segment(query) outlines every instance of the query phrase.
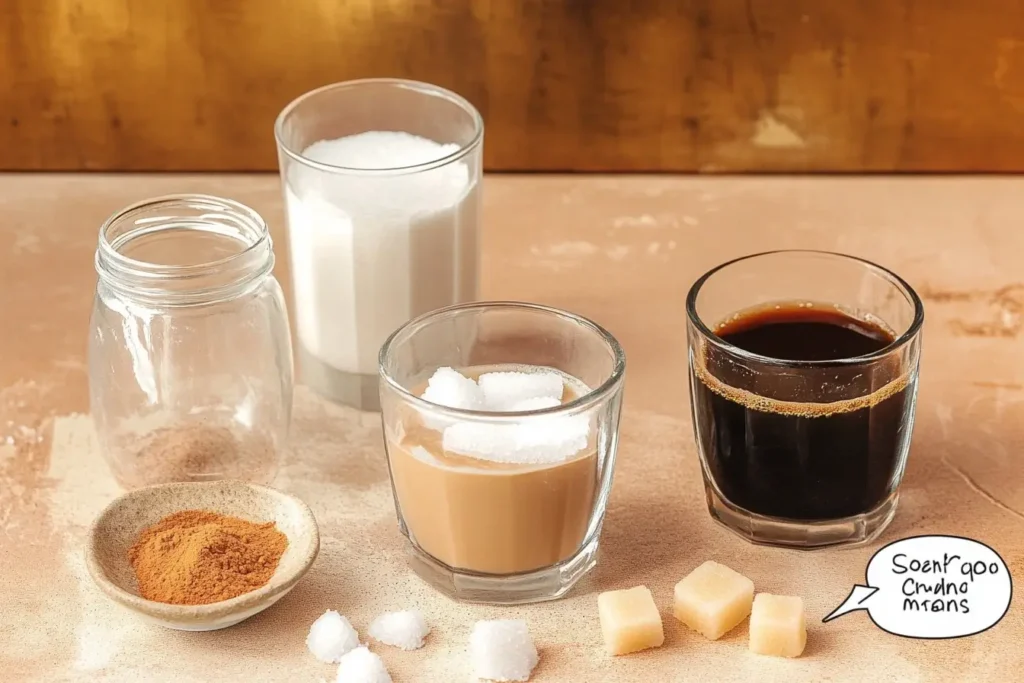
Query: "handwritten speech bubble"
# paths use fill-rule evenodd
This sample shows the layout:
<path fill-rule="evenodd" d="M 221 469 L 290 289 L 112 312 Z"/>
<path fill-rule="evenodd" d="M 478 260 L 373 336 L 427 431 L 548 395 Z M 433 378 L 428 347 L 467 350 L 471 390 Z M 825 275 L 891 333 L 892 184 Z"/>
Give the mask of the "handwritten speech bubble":
<path fill-rule="evenodd" d="M 874 554 L 866 569 L 866 585 L 855 585 L 843 603 L 822 620 L 827 622 L 857 610 L 865 610 L 878 627 L 892 634 L 913 638 L 940 639 L 970 636 L 984 631 L 998 623 L 1008 611 L 1012 595 L 1012 579 L 1004 560 L 990 547 L 974 540 L 957 536 L 929 535 L 905 538 L 886 545 Z"/>

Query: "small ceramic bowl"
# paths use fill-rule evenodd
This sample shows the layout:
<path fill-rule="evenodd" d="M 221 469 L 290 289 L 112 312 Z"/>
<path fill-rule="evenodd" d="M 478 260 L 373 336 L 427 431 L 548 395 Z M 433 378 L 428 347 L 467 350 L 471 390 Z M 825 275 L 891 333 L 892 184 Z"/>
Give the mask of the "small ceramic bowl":
<path fill-rule="evenodd" d="M 86 548 L 86 563 L 91 576 L 100 589 L 114 601 L 153 622 L 172 629 L 195 631 L 216 630 L 234 625 L 271 606 L 290 591 L 311 566 L 319 551 L 319 534 L 315 518 L 307 505 L 295 497 L 270 488 L 245 482 L 225 481 L 197 483 L 171 483 L 134 490 L 113 501 L 99 516 L 90 528 Z M 173 605 L 148 600 L 139 596 L 135 573 L 127 558 L 128 551 L 143 530 L 170 514 L 184 510 L 207 510 L 256 522 L 275 521 L 277 528 L 288 538 L 288 545 L 274 575 L 267 584 L 251 592 L 220 602 L 203 605 Z"/>

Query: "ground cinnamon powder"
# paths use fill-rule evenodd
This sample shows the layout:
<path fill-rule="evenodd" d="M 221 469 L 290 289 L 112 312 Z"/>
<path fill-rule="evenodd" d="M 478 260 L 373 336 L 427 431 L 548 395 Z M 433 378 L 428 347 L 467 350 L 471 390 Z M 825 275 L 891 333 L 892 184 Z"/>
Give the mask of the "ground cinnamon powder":
<path fill-rule="evenodd" d="M 278 465 L 278 453 L 266 434 L 259 432 L 236 433 L 224 426 L 196 421 L 187 421 L 175 425 L 159 427 L 150 431 L 122 435 L 118 444 L 118 458 L 115 469 L 115 476 L 127 489 L 173 481 L 201 481 L 221 479 L 243 479 L 251 481 L 270 481 Z"/>
<path fill-rule="evenodd" d="M 287 546 L 287 538 L 275 526 L 274 522 L 260 524 L 201 510 L 187 510 L 169 515 L 156 524 L 144 530 L 127 554 L 135 571 L 141 596 L 147 599 L 170 604 L 195 605 L 212 603 L 238 596 L 265 585 L 271 578 Z"/>

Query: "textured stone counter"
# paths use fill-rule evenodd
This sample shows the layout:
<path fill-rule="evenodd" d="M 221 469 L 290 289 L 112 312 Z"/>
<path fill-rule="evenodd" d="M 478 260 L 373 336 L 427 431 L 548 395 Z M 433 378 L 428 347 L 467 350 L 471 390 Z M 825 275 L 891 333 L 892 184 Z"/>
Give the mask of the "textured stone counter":
<path fill-rule="evenodd" d="M 994 547 L 1020 579 L 1024 572 L 1024 179 L 849 179 L 491 176 L 486 179 L 483 251 L 483 296 L 522 299 L 563 307 L 598 320 L 622 341 L 629 359 L 618 469 L 604 530 L 602 561 L 590 578 L 562 602 L 508 609 L 453 604 L 422 584 L 404 568 L 377 416 L 337 407 L 300 388 L 296 396 L 293 446 L 276 485 L 307 500 L 321 524 L 322 553 L 310 573 L 284 601 L 239 626 L 213 633 L 179 633 L 148 626 L 106 600 L 85 574 L 81 540 L 94 515 L 119 492 L 97 451 L 88 417 L 86 338 L 94 280 L 92 257 L 99 225 L 116 208 L 147 197 L 178 192 L 204 192 L 236 198 L 262 212 L 280 239 L 283 226 L 277 176 L 196 176 L 0 175 L 0 660 L 4 680 L 202 681 L 334 679 L 334 667 L 317 663 L 303 646 L 308 625 L 327 608 L 339 609 L 362 631 L 379 611 L 418 606 L 435 628 L 424 650 L 410 653 L 377 647 L 398 683 L 471 680 L 465 648 L 475 618 L 525 617 L 542 653 L 533 681 L 631 682 L 636 681 L 1007 681 L 1019 679 L 1024 645 L 1021 590 L 998 626 L 972 638 L 937 641 L 908 640 L 885 633 L 860 612 L 823 626 L 820 621 L 863 578 L 866 561 L 881 544 L 911 535 L 934 533 L 970 536 Z M 688 408 L 684 300 L 689 283 L 711 266 L 743 253 L 797 247 L 837 250 L 876 260 L 903 275 L 926 300 L 920 403 L 901 507 L 893 524 L 878 543 L 861 549 L 805 553 L 750 546 L 713 524 L 705 509 Z M 804 595 L 810 627 L 806 656 L 794 661 L 766 659 L 747 652 L 745 624 L 714 644 L 686 630 L 671 615 L 671 586 L 704 559 L 716 559 L 750 576 L 760 590 Z M 612 660 L 602 652 L 595 594 L 640 583 L 649 585 L 663 611 L 667 639 L 664 648 Z M 279 276 L 286 283 L 283 239 L 278 240 Z"/>

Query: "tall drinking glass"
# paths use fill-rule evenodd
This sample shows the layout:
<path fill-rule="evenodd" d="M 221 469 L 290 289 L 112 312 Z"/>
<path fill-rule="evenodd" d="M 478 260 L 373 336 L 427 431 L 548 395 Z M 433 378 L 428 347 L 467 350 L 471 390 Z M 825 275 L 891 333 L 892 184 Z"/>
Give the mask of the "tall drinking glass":
<path fill-rule="evenodd" d="M 478 298 L 478 233 L 484 121 L 470 103 L 456 94 L 430 84 L 394 79 L 369 79 L 329 85 L 302 95 L 282 110 L 275 127 L 287 221 L 300 379 L 330 399 L 365 410 L 378 410 L 377 363 L 380 346 L 394 329 L 415 317 L 435 309 Z"/>
<path fill-rule="evenodd" d="M 537 305 L 499 302 L 462 305 L 437 311 L 407 323 L 386 341 L 380 356 L 382 422 L 399 526 L 408 539 L 412 570 L 437 589 L 459 600 L 503 604 L 532 602 L 559 598 L 594 566 L 615 461 L 625 362 L 620 344 L 605 329 L 577 315 Z M 451 367 L 472 378 L 489 372 L 541 369 L 562 375 L 561 398 L 542 408 L 500 413 L 443 407 L 420 397 L 437 368 Z"/>
<path fill-rule="evenodd" d="M 923 315 L 923 303 L 910 286 L 897 275 L 873 263 L 845 255 L 810 251 L 779 251 L 740 258 L 709 271 L 692 286 L 687 299 L 690 381 L 694 427 L 710 515 L 751 542 L 805 548 L 866 542 L 882 532 L 895 513 L 914 423 Z"/>

